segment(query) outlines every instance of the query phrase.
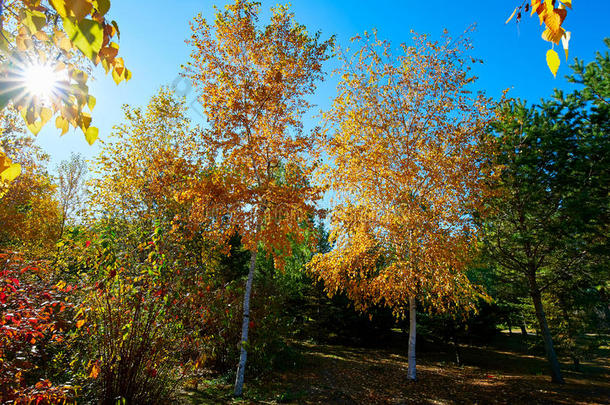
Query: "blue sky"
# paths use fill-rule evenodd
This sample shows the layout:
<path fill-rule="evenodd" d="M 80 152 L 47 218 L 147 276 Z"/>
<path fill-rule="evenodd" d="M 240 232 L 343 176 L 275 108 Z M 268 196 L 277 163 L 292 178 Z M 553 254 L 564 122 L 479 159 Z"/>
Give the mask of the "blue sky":
<path fill-rule="evenodd" d="M 503 23 L 520 0 L 488 1 L 403 0 L 349 1 L 293 0 L 291 5 L 298 21 L 306 26 L 310 32 L 321 31 L 323 39 L 335 34 L 340 45 L 348 45 L 350 37 L 374 28 L 378 29 L 378 36 L 395 44 L 410 41 L 412 30 L 439 38 L 445 27 L 455 37 L 475 22 L 478 26 L 471 37 L 475 47 L 471 52 L 472 56 L 483 59 L 485 63 L 477 67 L 475 72 L 479 78 L 476 86 L 486 91 L 489 96 L 498 97 L 503 89 L 510 89 L 509 96 L 524 98 L 531 102 L 550 96 L 553 88 L 569 88 L 564 76 L 570 72 L 560 47 L 555 48 L 563 59 L 557 78 L 553 78 L 545 63 L 545 54 L 550 45 L 539 37 L 542 31 L 535 16 L 524 15 L 520 25 Z M 133 74 L 132 80 L 116 86 L 110 77 L 97 70 L 90 91 L 98 99 L 93 114 L 93 124 L 100 129 L 100 140 L 108 139 L 113 126 L 122 122 L 121 104 L 144 106 L 160 86 L 175 83 L 179 90 L 188 90 L 187 84 L 179 81 L 180 66 L 188 61 L 190 50 L 184 41 L 190 34 L 189 22 L 199 11 L 210 21 L 213 17 L 213 4 L 223 8 L 227 1 L 195 0 L 154 1 L 113 0 L 110 16 L 118 22 L 121 30 L 120 54 Z M 570 44 L 570 64 L 575 56 L 587 62 L 593 60 L 595 51 L 604 51 L 603 37 L 610 37 L 610 0 L 576 0 L 563 25 L 573 34 Z M 93 158 L 99 151 L 99 143 L 89 146 L 80 132 L 72 131 L 61 137 L 52 124 L 44 128 L 38 136 L 37 143 L 51 155 L 52 165 L 68 158 L 71 152 L 79 152 L 87 158 Z M 314 100 L 320 108 L 327 107 L 334 92 L 334 81 L 330 79 L 319 87 Z M 276 2 L 262 1 L 261 23 L 266 23 L 270 9 Z M 194 91 L 187 94 L 187 101 L 193 101 Z"/>

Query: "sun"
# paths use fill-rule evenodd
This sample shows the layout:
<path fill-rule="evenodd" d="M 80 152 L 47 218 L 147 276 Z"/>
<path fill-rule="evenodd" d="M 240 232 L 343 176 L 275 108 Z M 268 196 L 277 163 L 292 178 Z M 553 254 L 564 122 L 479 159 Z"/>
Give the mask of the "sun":
<path fill-rule="evenodd" d="M 56 96 L 59 85 L 60 78 L 58 73 L 51 64 L 34 64 L 27 67 L 26 68 L 23 75 L 23 79 L 26 91 L 31 96 L 37 98 L 42 101 L 47 102 L 51 101 Z"/>

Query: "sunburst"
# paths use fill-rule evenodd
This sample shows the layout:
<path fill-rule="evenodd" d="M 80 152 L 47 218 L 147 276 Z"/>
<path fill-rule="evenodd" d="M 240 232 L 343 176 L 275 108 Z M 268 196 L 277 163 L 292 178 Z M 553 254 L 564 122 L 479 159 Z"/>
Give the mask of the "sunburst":
<path fill-rule="evenodd" d="M 25 67 L 22 77 L 24 89 L 27 96 L 37 99 L 44 103 L 48 103 L 58 96 L 62 80 L 61 73 L 57 71 L 53 65 L 49 64 L 43 64 L 35 63 Z"/>

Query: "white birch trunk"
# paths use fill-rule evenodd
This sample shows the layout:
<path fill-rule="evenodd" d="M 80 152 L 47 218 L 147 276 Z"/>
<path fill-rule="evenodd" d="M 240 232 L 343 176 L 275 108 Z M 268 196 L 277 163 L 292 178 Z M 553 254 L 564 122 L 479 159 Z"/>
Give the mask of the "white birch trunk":
<path fill-rule="evenodd" d="M 416 301 L 414 297 L 409 297 L 409 316 L 410 326 L 409 331 L 408 354 L 408 380 L 412 381 L 416 381 Z"/>
<path fill-rule="evenodd" d="M 240 357 L 238 365 L 234 391 L 234 396 L 239 397 L 242 395 L 245 369 L 247 357 L 247 352 L 245 346 L 248 340 L 249 319 L 250 311 L 250 299 L 257 253 L 257 248 L 251 252 L 250 266 L 244 295 L 243 308 L 243 312 L 242 331 L 240 343 Z"/>

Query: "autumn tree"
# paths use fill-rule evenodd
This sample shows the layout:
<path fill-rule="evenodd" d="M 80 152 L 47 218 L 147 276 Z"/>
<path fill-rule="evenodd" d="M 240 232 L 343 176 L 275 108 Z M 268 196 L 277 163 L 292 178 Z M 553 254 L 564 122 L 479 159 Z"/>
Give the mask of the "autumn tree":
<path fill-rule="evenodd" d="M 14 113 L 6 109 L 1 112 L 0 145 L 10 159 L 21 162 L 23 172 L 11 185 L 7 190 L 0 205 L 0 248 L 7 249 L 26 250 L 30 253 L 45 255 L 59 238 L 60 218 L 60 210 L 55 194 L 56 187 L 52 177 L 46 168 L 50 157 L 39 147 L 34 143 L 34 139 L 26 134 L 24 127 Z"/>
<path fill-rule="evenodd" d="M 82 213 L 86 196 L 86 185 L 85 185 L 88 168 L 87 163 L 81 155 L 76 154 L 72 154 L 69 160 L 65 160 L 60 163 L 57 168 L 57 196 L 61 212 L 61 225 L 59 235 L 61 239 L 66 225 L 74 222 Z"/>
<path fill-rule="evenodd" d="M 321 178 L 336 194 L 331 219 L 331 240 L 335 247 L 331 252 L 314 256 L 309 268 L 324 284 L 329 295 L 344 292 L 361 312 L 375 305 L 385 305 L 393 309 L 397 317 L 403 316 L 408 309 L 410 321 L 408 378 L 415 381 L 416 303 L 443 311 L 472 305 L 476 290 L 464 274 L 476 233 L 469 212 L 480 204 L 484 189 L 479 138 L 491 117 L 489 100 L 481 94 L 473 95 L 466 86 L 476 79 L 469 74 L 471 58 L 464 53 L 471 47 L 465 37 L 454 40 L 445 36 L 441 42 L 430 41 L 426 36 L 414 36 L 412 45 L 401 44 L 396 54 L 389 42 L 380 40 L 374 31 L 353 39 L 355 51 L 343 50 L 338 51 L 343 66 L 337 71 L 341 78 L 332 108 L 324 114 L 326 135 L 320 142 L 332 162 L 321 171 Z"/>
<path fill-rule="evenodd" d="M 185 187 L 186 178 L 193 176 L 203 163 L 201 157 L 202 152 L 201 143 L 197 136 L 198 132 L 187 116 L 187 107 L 184 99 L 176 96 L 170 89 L 162 88 L 151 99 L 146 108 L 124 106 L 125 122 L 116 126 L 108 140 L 103 142 L 101 153 L 94 161 L 93 170 L 98 175 L 91 180 L 91 207 L 98 215 L 117 218 L 136 224 L 144 225 L 149 231 L 153 228 L 155 220 L 160 220 L 165 223 L 170 223 L 180 206 L 174 197 Z"/>
<path fill-rule="evenodd" d="M 197 223 L 213 218 L 214 229 L 208 235 L 223 243 L 235 232 L 241 234 L 243 245 L 252 252 L 244 299 L 240 358 L 235 386 L 235 396 L 241 396 L 247 353 L 250 308 L 249 304 L 257 254 L 262 245 L 281 268 L 283 256 L 290 254 L 291 245 L 286 235 L 290 234 L 293 241 L 302 242 L 301 224 L 314 210 L 314 203 L 320 196 L 320 190 L 306 181 L 313 167 L 307 155 L 313 148 L 313 136 L 304 131 L 301 119 L 310 106 L 306 97 L 314 92 L 316 82 L 322 79 L 322 63 L 328 58 L 331 41 L 320 41 L 320 34 L 310 35 L 303 25 L 298 24 L 286 6 L 273 7 L 270 23 L 263 28 L 258 27 L 259 5 L 248 1 L 239 0 L 216 13 L 214 24 L 209 24 L 200 14 L 192 24 L 193 34 L 188 42 L 192 47 L 191 60 L 184 71 L 201 93 L 200 102 L 209 124 L 209 130 L 202 132 L 202 137 L 209 150 L 210 173 L 199 180 L 193 179 L 193 189 L 182 195 L 182 199 L 193 201 L 192 219 Z M 281 164 L 283 168 L 281 178 L 277 172 Z"/>

